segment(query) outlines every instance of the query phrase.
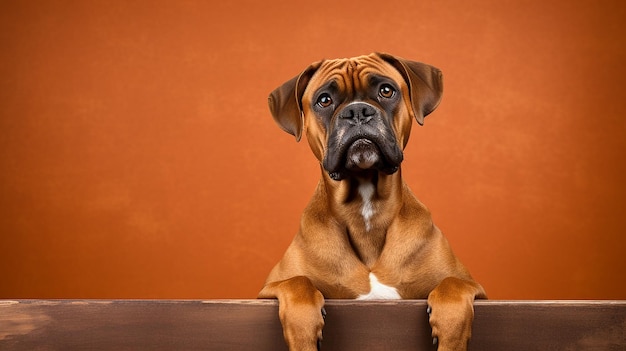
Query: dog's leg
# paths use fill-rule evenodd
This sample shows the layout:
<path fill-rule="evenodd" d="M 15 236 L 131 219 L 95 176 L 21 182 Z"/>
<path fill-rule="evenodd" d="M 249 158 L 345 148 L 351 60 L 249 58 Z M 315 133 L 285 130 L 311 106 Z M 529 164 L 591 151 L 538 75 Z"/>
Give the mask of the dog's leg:
<path fill-rule="evenodd" d="M 432 330 L 432 335 L 434 343 L 438 343 L 438 351 L 463 351 L 467 349 L 467 345 L 471 335 L 472 322 L 474 315 L 473 303 L 475 298 L 486 298 L 483 288 L 477 282 L 451 277 L 443 280 L 428 296 L 428 307 L 429 319 Z"/>
<path fill-rule="evenodd" d="M 286 280 L 270 283 L 265 286 L 259 294 L 259 298 L 277 298 L 279 302 L 279 316 L 283 329 L 283 334 L 290 351 L 312 351 L 319 350 L 322 338 L 322 329 L 324 325 L 325 312 L 323 307 L 324 305 L 324 298 L 322 294 L 312 283 L 309 278 L 302 276 L 297 276 Z"/>

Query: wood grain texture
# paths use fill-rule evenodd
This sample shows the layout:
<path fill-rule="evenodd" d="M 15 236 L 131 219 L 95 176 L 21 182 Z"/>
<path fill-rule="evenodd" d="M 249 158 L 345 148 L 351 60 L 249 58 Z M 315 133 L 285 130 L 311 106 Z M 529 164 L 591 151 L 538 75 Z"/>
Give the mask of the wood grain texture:
<path fill-rule="evenodd" d="M 0 350 L 285 350 L 277 310 L 277 302 L 272 300 L 213 300 L 209 301 L 135 300 L 21 300 L 17 301 L 0 301 Z M 626 301 L 478 301 L 475 306 L 474 336 L 470 344 L 470 350 L 626 350 Z M 323 350 L 433 350 L 424 300 L 367 302 L 340 300 L 329 300 L 326 305 L 327 315 L 323 346 Z"/>

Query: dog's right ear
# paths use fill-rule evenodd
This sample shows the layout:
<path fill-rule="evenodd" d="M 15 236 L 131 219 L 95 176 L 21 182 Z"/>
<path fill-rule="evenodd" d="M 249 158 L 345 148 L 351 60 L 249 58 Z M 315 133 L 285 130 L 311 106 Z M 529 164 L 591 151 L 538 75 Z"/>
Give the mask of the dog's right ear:
<path fill-rule="evenodd" d="M 380 57 L 395 67 L 403 76 L 409 88 L 414 117 L 421 126 L 424 122 L 424 117 L 431 113 L 440 103 L 443 91 L 443 80 L 441 72 L 438 68 L 419 62 L 410 61 L 387 54 L 379 53 Z"/>
<path fill-rule="evenodd" d="M 300 141 L 303 130 L 303 120 L 302 97 L 307 86 L 311 78 L 322 62 L 318 62 L 311 65 L 300 74 L 293 78 L 274 90 L 269 96 L 268 101 L 270 110 L 274 119 L 282 129 L 296 137 L 296 141 Z"/>

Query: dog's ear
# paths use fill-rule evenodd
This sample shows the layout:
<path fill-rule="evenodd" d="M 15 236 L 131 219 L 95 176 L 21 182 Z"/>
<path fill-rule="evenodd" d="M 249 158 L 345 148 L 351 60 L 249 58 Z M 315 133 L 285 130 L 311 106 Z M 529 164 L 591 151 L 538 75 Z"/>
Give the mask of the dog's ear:
<path fill-rule="evenodd" d="M 441 71 L 437 68 L 423 63 L 407 60 L 383 53 L 377 54 L 384 60 L 396 68 L 402 75 L 407 83 L 409 89 L 412 107 L 417 122 L 422 126 L 424 122 L 424 117 L 431 113 L 440 103 L 443 91 L 443 79 Z"/>
<path fill-rule="evenodd" d="M 296 137 L 296 141 L 300 141 L 303 130 L 303 120 L 302 97 L 307 86 L 312 76 L 322 63 L 318 62 L 306 68 L 302 73 L 286 82 L 282 85 L 271 92 L 268 99 L 269 107 L 274 119 L 283 130 Z"/>

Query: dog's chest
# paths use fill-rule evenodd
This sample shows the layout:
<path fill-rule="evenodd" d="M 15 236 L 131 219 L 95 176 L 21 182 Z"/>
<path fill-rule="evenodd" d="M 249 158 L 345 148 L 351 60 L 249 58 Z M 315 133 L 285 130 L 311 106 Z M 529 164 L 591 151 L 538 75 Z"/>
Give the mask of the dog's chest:
<path fill-rule="evenodd" d="M 373 198 L 375 191 L 375 187 L 373 183 L 369 182 L 363 182 L 359 184 L 358 191 L 362 201 L 361 208 L 361 215 L 363 219 L 365 225 L 365 229 L 368 233 L 372 228 L 372 219 L 375 214 L 375 209 L 373 205 Z"/>
<path fill-rule="evenodd" d="M 366 266 L 371 267 L 377 260 L 381 253 L 385 243 L 386 229 L 381 227 L 378 218 L 381 214 L 378 211 L 379 204 L 376 198 L 376 186 L 370 182 L 361 182 L 355 189 L 354 199 L 351 204 L 344 207 L 348 210 L 346 218 L 346 229 L 350 244 L 356 255 Z"/>
<path fill-rule="evenodd" d="M 398 292 L 396 288 L 382 284 L 375 275 L 374 273 L 369 273 L 370 287 L 370 292 L 366 294 L 361 295 L 356 298 L 359 300 L 377 300 L 398 299 L 402 299 Z"/>
<path fill-rule="evenodd" d="M 360 211 L 364 224 L 365 230 L 365 235 L 369 234 L 372 229 L 372 222 L 376 212 L 373 201 L 376 190 L 375 185 L 371 182 L 361 182 L 358 187 L 358 192 L 362 200 Z M 369 277 L 370 289 L 369 293 L 358 296 L 357 299 L 362 300 L 393 299 L 402 299 L 396 288 L 384 284 L 379 281 L 375 274 L 370 272 Z"/>

